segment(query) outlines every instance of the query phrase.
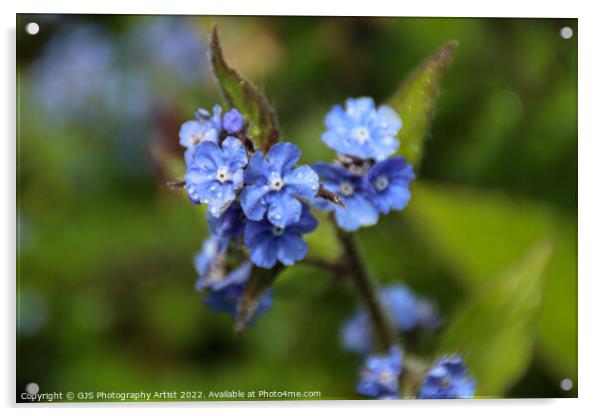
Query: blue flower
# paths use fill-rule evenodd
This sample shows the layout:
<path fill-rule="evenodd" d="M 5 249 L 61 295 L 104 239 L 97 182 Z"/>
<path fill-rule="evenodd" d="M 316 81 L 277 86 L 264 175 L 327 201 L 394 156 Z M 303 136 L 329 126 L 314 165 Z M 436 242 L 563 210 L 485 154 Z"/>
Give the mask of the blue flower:
<path fill-rule="evenodd" d="M 399 382 L 399 378 L 402 368 L 403 352 L 397 347 L 392 347 L 387 355 L 376 355 L 368 356 L 362 369 L 360 375 L 360 380 L 357 385 L 357 392 L 365 396 L 390 399 L 398 397 Z"/>
<path fill-rule="evenodd" d="M 436 310 L 432 303 L 424 299 L 416 297 L 405 285 L 396 284 L 380 290 L 379 297 L 382 305 L 396 329 L 403 332 L 410 331 L 416 328 L 422 328 L 432 330 L 440 324 L 440 320 Z M 367 311 L 362 310 L 355 313 L 343 326 L 341 333 L 341 341 L 343 349 L 360 354 L 366 354 L 373 350 L 373 330 Z"/>
<path fill-rule="evenodd" d="M 192 120 L 184 122 L 182 125 L 179 132 L 180 145 L 187 148 L 191 148 L 202 142 L 208 141 L 217 143 L 222 128 L 221 121 L 221 108 L 218 104 L 213 107 L 213 115 L 203 109 L 199 109 L 195 114 L 196 120 Z"/>
<path fill-rule="evenodd" d="M 243 186 L 244 167 L 247 163 L 247 154 L 239 140 L 233 137 L 227 137 L 223 142 L 221 147 L 216 143 L 209 141 L 205 141 L 193 148 L 191 155 L 187 162 L 187 170 L 185 176 L 186 188 L 189 198 L 194 204 L 207 203 L 211 215 L 218 217 L 225 211 L 236 198 L 236 194 Z"/>
<path fill-rule="evenodd" d="M 382 304 L 396 328 L 403 332 L 412 330 L 418 327 L 428 329 L 433 329 L 440 325 L 440 318 L 434 305 L 429 301 L 417 296 L 406 286 L 402 284 L 394 284 L 382 289 L 379 293 L 379 298 Z"/>
<path fill-rule="evenodd" d="M 222 125 L 225 131 L 230 134 L 235 134 L 240 132 L 244 126 L 244 122 L 242 114 L 235 108 L 225 113 L 222 121 Z"/>
<path fill-rule="evenodd" d="M 377 163 L 372 167 L 368 173 L 367 178 L 374 188 L 374 200 L 379 211 L 386 214 L 392 209 L 401 210 L 406 206 L 410 199 L 409 183 L 415 178 L 412 166 L 406 162 L 403 157 L 394 157 Z"/>
<path fill-rule="evenodd" d="M 363 226 L 370 226 L 377 223 L 379 214 L 377 209 L 373 202 L 374 198 L 374 192 L 371 185 L 364 180 L 364 177 L 353 173 L 342 167 L 319 162 L 312 165 L 313 169 L 317 172 L 325 188 L 330 191 L 338 195 L 345 205 L 345 207 L 341 207 L 327 201 L 318 199 L 314 199 L 314 203 L 317 209 L 332 211 L 335 210 L 335 217 L 339 226 L 346 231 L 354 231 Z"/>
<path fill-rule="evenodd" d="M 113 101 L 123 96 L 112 97 L 106 86 L 115 79 L 118 53 L 115 49 L 115 42 L 106 31 L 95 25 L 77 24 L 62 27 L 48 42 L 41 51 L 40 58 L 34 61 L 31 66 L 33 87 L 31 99 L 42 105 L 46 114 L 50 116 L 52 121 L 63 122 L 77 122 L 95 120 L 98 124 L 98 116 L 109 110 L 109 116 L 117 109 L 122 110 L 121 103 L 115 106 Z M 120 114 L 114 118 L 123 117 Z"/>
<path fill-rule="evenodd" d="M 341 332 L 341 343 L 344 349 L 359 354 L 369 354 L 373 349 L 373 331 L 367 312 L 358 312 L 345 322 Z"/>
<path fill-rule="evenodd" d="M 244 291 L 245 284 L 250 276 L 253 267 L 251 263 L 247 261 L 221 280 L 209 283 L 205 286 L 207 290 L 204 300 L 205 304 L 213 310 L 217 312 L 225 311 L 231 315 L 236 317 L 238 304 Z M 250 322 L 252 324 L 255 318 L 270 309 L 272 302 L 272 295 L 270 289 L 261 298 L 260 303 L 253 316 Z"/>
<path fill-rule="evenodd" d="M 222 238 L 233 238 L 241 236 L 243 234 L 246 222 L 246 217 L 245 217 L 239 202 L 234 201 L 225 211 L 221 216 L 215 217 L 211 215 L 207 215 L 207 219 L 209 224 L 210 229 L 213 234 Z"/>
<path fill-rule="evenodd" d="M 418 397 L 421 399 L 446 399 L 473 398 L 476 387 L 476 382 L 468 373 L 468 369 L 461 356 L 456 355 L 439 359 L 431 369 L 427 373 L 425 377 Z"/>
<path fill-rule="evenodd" d="M 302 213 L 298 221 L 285 227 L 280 227 L 272 224 L 266 219 L 259 221 L 248 221 L 245 230 L 245 245 L 249 248 L 251 261 L 258 266 L 265 268 L 272 268 L 278 260 L 285 265 L 290 265 L 305 257 L 307 250 L 307 245 L 299 235 L 313 231 L 317 226 L 317 221 L 311 214 L 307 205 L 302 204 Z"/>
<path fill-rule="evenodd" d="M 373 99 L 368 97 L 363 97 L 356 99 L 347 99 L 345 109 L 338 105 L 334 106 L 325 118 L 325 124 L 327 129 L 322 135 L 323 142 L 337 152 L 363 159 L 375 159 L 381 162 L 399 149 L 399 141 L 395 138 L 402 125 L 402 121 L 392 108 L 384 105 L 376 109 Z"/>
<path fill-rule="evenodd" d="M 433 330 L 437 328 L 441 325 L 441 319 L 437 311 L 437 308 L 429 301 L 425 299 L 418 298 L 415 305 L 414 310 L 415 317 L 417 326 L 429 330 Z"/>
<path fill-rule="evenodd" d="M 319 176 L 307 165 L 292 169 L 302 154 L 296 145 L 288 143 L 277 143 L 272 146 L 267 155 L 267 159 L 259 152 L 255 153 L 249 164 L 245 177 L 246 185 L 241 195 L 241 205 L 246 215 L 250 220 L 259 221 L 263 218 L 266 211 L 268 220 L 274 225 L 280 227 L 285 227 L 299 221 L 302 211 L 302 205 L 298 198 L 313 198 L 317 193 L 319 186 Z"/>

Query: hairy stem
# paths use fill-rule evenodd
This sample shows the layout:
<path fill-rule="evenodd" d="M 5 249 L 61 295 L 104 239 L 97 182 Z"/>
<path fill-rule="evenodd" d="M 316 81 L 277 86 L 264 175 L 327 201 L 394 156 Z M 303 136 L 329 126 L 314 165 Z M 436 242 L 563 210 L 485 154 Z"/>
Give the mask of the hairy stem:
<path fill-rule="evenodd" d="M 397 343 L 397 337 L 382 306 L 378 296 L 378 292 L 370 276 L 354 237 L 350 234 L 343 231 L 336 227 L 338 237 L 344 250 L 344 259 L 347 263 L 348 267 L 348 272 L 359 296 L 367 308 L 374 329 L 378 338 L 380 349 L 387 352 L 391 347 Z"/>

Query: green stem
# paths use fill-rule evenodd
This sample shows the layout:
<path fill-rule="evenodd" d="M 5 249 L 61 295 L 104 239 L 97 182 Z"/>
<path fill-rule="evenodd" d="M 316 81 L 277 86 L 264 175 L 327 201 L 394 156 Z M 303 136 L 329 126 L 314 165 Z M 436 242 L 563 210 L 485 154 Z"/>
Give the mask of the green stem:
<path fill-rule="evenodd" d="M 396 333 L 386 314 L 378 296 L 378 291 L 370 275 L 354 236 L 341 230 L 335 225 L 338 238 L 343 248 L 344 260 L 347 265 L 347 272 L 354 284 L 360 298 L 367 308 L 371 322 L 379 341 L 380 350 L 387 353 L 391 347 L 400 343 Z M 408 398 L 414 397 L 419 388 L 423 373 L 427 365 L 418 358 L 406 353 L 404 358 L 403 369 L 400 379 L 400 385 L 402 396 Z"/>
<path fill-rule="evenodd" d="M 353 235 L 344 232 L 336 227 L 338 237 L 344 250 L 344 256 L 348 266 L 348 272 L 360 298 L 367 308 L 369 315 L 379 341 L 381 351 L 387 351 L 397 343 L 397 337 L 386 314 L 385 313 L 378 296 L 378 292 L 365 264 Z"/>

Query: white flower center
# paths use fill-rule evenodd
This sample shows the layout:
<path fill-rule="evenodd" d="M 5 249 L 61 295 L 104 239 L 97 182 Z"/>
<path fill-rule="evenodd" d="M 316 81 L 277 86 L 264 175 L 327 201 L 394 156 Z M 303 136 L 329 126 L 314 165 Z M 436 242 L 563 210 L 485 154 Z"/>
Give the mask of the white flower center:
<path fill-rule="evenodd" d="M 269 186 L 272 191 L 280 191 L 284 185 L 283 179 L 281 177 L 278 173 L 274 172 L 272 172 L 270 177 Z"/>
<path fill-rule="evenodd" d="M 380 373 L 378 378 L 381 383 L 388 383 L 392 381 L 394 376 L 393 377 L 393 373 L 390 370 L 386 369 Z"/>
<path fill-rule="evenodd" d="M 370 132 L 364 127 L 357 127 L 353 129 L 351 134 L 354 139 L 361 144 L 363 144 L 369 140 L 370 138 Z"/>
<path fill-rule="evenodd" d="M 227 168 L 225 167 L 220 167 L 217 171 L 216 175 L 216 179 L 221 183 L 223 183 L 229 180 L 229 173 Z"/>
<path fill-rule="evenodd" d="M 284 233 L 284 229 L 283 227 L 273 226 L 272 229 L 273 234 L 276 236 L 280 236 Z"/>
<path fill-rule="evenodd" d="M 387 177 L 383 175 L 376 178 L 375 182 L 374 180 L 374 185 L 376 189 L 380 192 L 384 191 L 389 185 L 389 181 Z"/>
<path fill-rule="evenodd" d="M 451 387 L 452 383 L 452 381 L 449 376 L 445 376 L 441 381 L 441 387 L 443 388 L 447 388 Z"/>
<path fill-rule="evenodd" d="M 352 184 L 348 182 L 342 182 L 340 185 L 340 186 L 339 190 L 342 195 L 347 197 L 351 196 L 354 192 L 354 188 Z"/>

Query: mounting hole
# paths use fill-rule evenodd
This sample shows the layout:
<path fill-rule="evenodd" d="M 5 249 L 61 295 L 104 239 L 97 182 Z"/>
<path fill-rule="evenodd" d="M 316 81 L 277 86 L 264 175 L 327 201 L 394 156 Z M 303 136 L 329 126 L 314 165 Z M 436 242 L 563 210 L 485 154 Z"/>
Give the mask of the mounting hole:
<path fill-rule="evenodd" d="M 567 378 L 564 378 L 560 383 L 560 388 L 565 391 L 570 391 L 573 387 L 573 383 L 571 379 Z"/>
<path fill-rule="evenodd" d="M 36 383 L 32 382 L 32 383 L 27 384 L 25 388 L 26 393 L 33 395 L 37 394 L 39 391 L 39 385 Z"/>
<path fill-rule="evenodd" d="M 560 36 L 564 39 L 571 39 L 573 36 L 573 31 L 571 27 L 570 27 L 567 26 L 560 29 Z"/>
<path fill-rule="evenodd" d="M 31 22 L 26 24 L 25 29 L 26 33 L 27 33 L 30 35 L 35 35 L 39 32 L 40 28 L 38 24 L 34 22 Z"/>

